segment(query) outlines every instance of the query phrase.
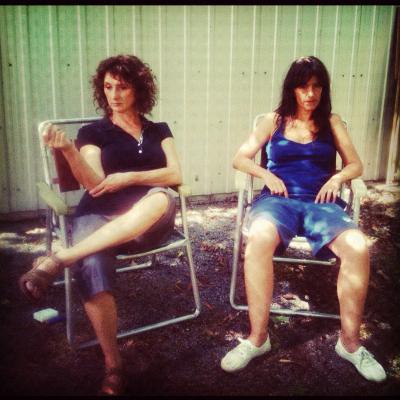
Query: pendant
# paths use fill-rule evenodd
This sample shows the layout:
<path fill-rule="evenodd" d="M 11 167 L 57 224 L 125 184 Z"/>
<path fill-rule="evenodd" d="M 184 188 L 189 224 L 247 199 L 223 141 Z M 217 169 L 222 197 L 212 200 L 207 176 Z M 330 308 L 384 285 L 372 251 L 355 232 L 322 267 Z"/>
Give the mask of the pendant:
<path fill-rule="evenodd" d="M 138 152 L 139 153 L 140 153 L 141 155 L 142 151 L 140 148 Z"/>

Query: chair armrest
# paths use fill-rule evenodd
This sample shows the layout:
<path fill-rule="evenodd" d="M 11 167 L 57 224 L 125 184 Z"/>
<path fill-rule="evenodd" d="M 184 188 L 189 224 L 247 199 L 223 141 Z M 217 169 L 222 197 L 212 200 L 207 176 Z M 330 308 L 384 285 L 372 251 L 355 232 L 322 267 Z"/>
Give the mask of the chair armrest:
<path fill-rule="evenodd" d="M 183 196 L 186 197 L 190 196 L 192 193 L 191 187 L 188 185 L 180 185 L 176 187 L 178 193 Z"/>
<path fill-rule="evenodd" d="M 38 182 L 37 185 L 38 189 L 38 193 L 42 200 L 51 208 L 52 208 L 57 215 L 68 215 L 68 207 L 62 198 L 44 182 Z"/>
<path fill-rule="evenodd" d="M 362 197 L 366 195 L 367 193 L 367 188 L 364 182 L 361 178 L 357 178 L 352 180 L 351 181 L 351 189 L 353 193 L 354 197 Z"/>
<path fill-rule="evenodd" d="M 241 190 L 246 190 L 247 186 L 248 178 L 248 174 L 245 173 L 237 170 L 235 174 L 235 188 L 240 191 Z"/>

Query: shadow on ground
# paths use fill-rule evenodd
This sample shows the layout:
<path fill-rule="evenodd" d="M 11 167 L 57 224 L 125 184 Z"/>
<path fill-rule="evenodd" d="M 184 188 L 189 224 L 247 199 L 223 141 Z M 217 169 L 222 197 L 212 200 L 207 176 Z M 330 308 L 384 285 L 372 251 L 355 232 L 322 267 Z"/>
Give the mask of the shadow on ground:
<path fill-rule="evenodd" d="M 232 375 L 223 372 L 219 366 L 221 357 L 236 344 L 236 338 L 248 334 L 247 312 L 232 310 L 228 300 L 236 207 L 235 203 L 218 203 L 207 205 L 193 205 L 189 207 L 189 223 L 202 303 L 202 312 L 197 319 L 119 340 L 119 345 L 127 366 L 129 381 L 128 394 L 135 395 L 363 395 L 394 395 L 400 393 L 400 328 L 399 313 L 400 281 L 399 254 L 400 240 L 399 195 L 370 188 L 362 209 L 361 228 L 369 237 L 372 263 L 370 286 L 362 329 L 363 342 L 383 365 L 389 378 L 381 384 L 370 383 L 359 376 L 354 367 L 337 356 L 333 349 L 340 329 L 339 321 L 296 317 L 287 318 L 273 317 L 270 326 L 272 350 L 268 355 L 255 360 L 242 372 Z M 77 351 L 72 350 L 66 341 L 64 322 L 45 324 L 34 321 L 32 314 L 39 309 L 29 305 L 18 292 L 17 278 L 27 270 L 33 259 L 45 251 L 44 220 L 0 223 L 0 325 L 1 329 L 0 372 L 2 380 L 0 395 L 95 395 L 102 379 L 102 356 L 98 347 Z M 160 257 L 156 269 L 131 273 L 129 279 L 118 277 L 117 303 L 120 311 L 119 324 L 122 329 L 165 318 L 192 309 L 190 280 L 182 256 L 176 260 L 172 255 Z M 314 267 L 300 268 L 279 265 L 276 269 L 275 300 L 288 291 L 315 308 L 337 313 L 336 284 L 338 268 Z M 46 305 L 63 312 L 63 289 L 51 288 Z M 85 338 L 92 334 L 79 303 L 77 307 L 79 338 Z M 244 300 L 243 280 L 239 279 L 238 300 Z"/>

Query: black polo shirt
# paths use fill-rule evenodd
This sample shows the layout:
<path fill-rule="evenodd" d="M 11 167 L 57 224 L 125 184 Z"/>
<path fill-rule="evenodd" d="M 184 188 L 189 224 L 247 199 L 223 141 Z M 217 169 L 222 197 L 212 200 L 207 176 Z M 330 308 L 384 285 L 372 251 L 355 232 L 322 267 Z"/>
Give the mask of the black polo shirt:
<path fill-rule="evenodd" d="M 131 135 L 118 126 L 113 124 L 109 118 L 106 117 L 100 120 L 82 127 L 78 133 L 76 144 L 78 149 L 87 144 L 92 144 L 101 148 L 101 162 L 106 175 L 118 172 L 143 171 L 166 167 L 166 158 L 160 143 L 167 137 L 173 137 L 168 125 L 164 122 L 155 123 L 142 117 L 143 140 L 142 145 L 138 147 L 138 141 Z M 152 186 L 141 186 L 133 185 L 112 193 L 107 193 L 95 198 L 86 191 L 80 201 L 74 216 L 90 214 L 112 215 L 124 213 L 150 190 Z"/>

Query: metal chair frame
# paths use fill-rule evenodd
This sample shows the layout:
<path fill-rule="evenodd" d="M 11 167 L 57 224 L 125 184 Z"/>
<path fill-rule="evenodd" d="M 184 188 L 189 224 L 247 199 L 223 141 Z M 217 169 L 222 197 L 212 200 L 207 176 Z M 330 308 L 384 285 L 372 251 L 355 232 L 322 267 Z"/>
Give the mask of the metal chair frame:
<path fill-rule="evenodd" d="M 238 304 L 235 300 L 238 273 L 243 243 L 243 236 L 247 235 L 244 231 L 244 219 L 251 206 L 254 194 L 254 178 L 250 175 L 236 170 L 235 181 L 235 186 L 238 191 L 238 207 L 236 219 L 236 224 L 234 236 L 234 246 L 229 298 L 231 306 L 237 310 L 248 310 L 248 306 L 244 304 Z M 347 204 L 346 211 L 357 225 L 359 220 L 361 198 L 366 195 L 367 190 L 365 184 L 361 178 L 357 178 L 352 180 L 349 185 L 342 185 L 340 196 L 346 200 Z M 274 256 L 273 261 L 277 263 L 332 266 L 337 264 L 337 257 L 327 260 L 323 260 L 315 258 L 300 258 L 284 256 L 280 257 Z M 270 312 L 272 313 L 291 316 L 304 316 L 337 319 L 341 317 L 336 314 L 305 310 L 295 310 L 278 307 L 271 305 Z M 289 245 L 289 248 L 298 244 L 308 244 L 307 239 L 301 236 L 296 236 Z M 253 131 L 258 123 L 266 114 L 258 114 L 253 121 Z M 266 156 L 262 150 L 261 155 L 261 166 L 265 166 Z"/>
<path fill-rule="evenodd" d="M 42 142 L 42 133 L 45 127 L 49 123 L 60 125 L 77 124 L 84 124 L 96 121 L 101 117 L 58 119 L 42 121 L 38 126 L 39 139 L 44 170 L 45 181 L 37 184 L 39 195 L 47 205 L 46 224 L 47 231 L 46 246 L 47 250 L 51 251 L 53 236 L 59 237 L 64 247 L 71 247 L 71 238 L 68 232 L 68 226 L 72 216 L 71 208 L 67 205 L 66 198 L 63 192 L 79 189 L 79 183 L 75 180 L 76 186 L 63 188 L 60 179 L 59 172 L 54 165 L 57 161 L 54 155 L 54 151 L 49 150 Z M 151 250 L 133 254 L 120 254 L 116 256 L 116 260 L 124 260 L 131 261 L 129 266 L 117 268 L 117 274 L 150 267 L 154 265 L 157 254 L 172 250 L 185 249 L 188 263 L 195 308 L 193 312 L 158 322 L 118 332 L 117 338 L 122 338 L 154 329 L 196 318 L 201 312 L 201 304 L 190 241 L 187 220 L 186 197 L 192 193 L 188 185 L 181 185 L 173 189 L 178 191 L 183 232 L 175 226 L 174 231 L 170 239 Z M 98 344 L 98 339 L 89 340 L 81 343 L 76 343 L 75 336 L 75 318 L 72 307 L 72 288 L 74 280 L 70 268 L 64 268 L 64 279 L 54 282 L 54 286 L 65 285 L 65 302 L 66 332 L 67 340 L 73 348 L 86 348 Z M 134 260 L 140 257 L 150 257 L 149 261 L 136 265 Z M 51 170 L 54 170 L 57 176 L 52 176 Z"/>

